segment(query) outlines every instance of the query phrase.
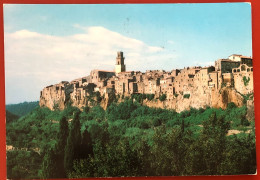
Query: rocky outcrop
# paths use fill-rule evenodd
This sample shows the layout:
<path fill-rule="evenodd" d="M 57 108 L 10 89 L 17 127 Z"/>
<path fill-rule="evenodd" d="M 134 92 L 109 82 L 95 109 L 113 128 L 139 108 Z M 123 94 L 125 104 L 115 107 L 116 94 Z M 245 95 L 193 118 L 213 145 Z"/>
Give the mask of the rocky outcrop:
<path fill-rule="evenodd" d="M 125 71 L 123 52 L 118 52 L 116 60 L 116 71 L 92 70 L 88 76 L 77 79 L 70 82 L 64 81 L 58 84 L 49 86 L 45 88 L 41 91 L 40 102 L 40 107 L 47 107 L 52 110 L 57 109 L 63 109 L 69 104 L 81 108 L 87 106 L 91 107 L 98 104 L 105 109 L 115 100 L 119 103 L 127 96 L 129 97 L 133 95 L 138 101 L 147 96 L 150 101 L 146 99 L 142 103 L 147 106 L 161 108 L 174 109 L 178 112 L 192 108 L 197 108 L 195 109 L 210 107 L 225 109 L 231 101 L 237 106 L 241 106 L 247 102 L 249 94 L 253 94 L 253 75 L 252 58 L 240 55 L 233 54 L 227 59 L 220 59 L 215 62 L 215 66 L 201 67 L 189 67 L 182 69 L 175 69 L 171 71 L 157 70 L 148 70 L 144 73 L 139 71 Z"/>
<path fill-rule="evenodd" d="M 162 102 L 158 99 L 152 100 L 153 101 L 144 100 L 143 104 L 150 107 L 160 108 L 175 109 L 177 113 L 185 110 L 189 110 L 190 108 L 194 108 L 196 109 L 210 107 L 216 108 L 220 108 L 224 109 L 227 108 L 228 103 L 233 102 L 236 106 L 240 107 L 244 104 L 243 103 L 244 98 L 237 92 L 232 88 L 226 88 L 222 89 L 218 91 L 211 89 L 203 91 L 203 93 L 195 92 L 192 94 L 187 98 L 186 99 L 184 95 L 180 95 L 175 98 L 176 99 L 166 100 Z"/>
<path fill-rule="evenodd" d="M 233 88 L 229 87 L 220 88 L 220 90 L 200 87 L 198 86 L 189 94 L 180 94 L 176 97 L 172 99 L 167 99 L 161 102 L 158 97 L 150 101 L 146 99 L 143 102 L 144 105 L 151 107 L 171 109 L 175 109 L 178 113 L 179 112 L 193 108 L 199 109 L 208 107 L 221 108 L 225 109 L 227 107 L 228 103 L 232 102 L 239 107 L 243 105 L 244 97 Z M 101 97 L 100 93 L 94 92 L 94 87 L 90 88 L 88 83 L 78 89 L 75 84 L 64 81 L 58 84 L 49 86 L 43 89 L 41 93 L 40 102 L 40 107 L 47 107 L 52 110 L 59 109 L 63 110 L 66 105 L 70 104 L 73 106 L 80 108 L 87 106 L 91 107 L 100 104 L 101 107 L 105 109 L 110 105 L 115 98 L 113 92 L 109 93 L 106 93 Z M 248 106 L 252 111 L 251 115 L 253 112 L 253 104 L 248 102 Z M 124 101 L 121 98 L 118 102 Z"/>
<path fill-rule="evenodd" d="M 228 103 L 233 102 L 236 106 L 241 107 L 243 104 L 243 100 L 244 100 L 243 96 L 239 93 L 233 88 L 225 87 L 226 88 L 222 88 L 219 92 L 216 91 L 212 92 L 211 101 L 211 105 L 209 106 L 216 108 L 220 108 L 225 109 L 227 107 Z"/>
<path fill-rule="evenodd" d="M 254 99 L 250 100 L 248 100 L 247 103 L 247 113 L 246 117 L 249 121 L 253 121 L 255 118 L 254 103 Z"/>
<path fill-rule="evenodd" d="M 55 85 L 51 85 L 46 87 L 42 90 L 40 94 L 40 98 L 39 105 L 42 107 L 47 107 L 52 110 L 56 109 L 60 109 L 62 110 L 64 109 L 69 98 L 68 96 L 69 96 L 71 90 L 68 87 L 68 82 L 66 81 L 64 81 L 60 83 Z"/>

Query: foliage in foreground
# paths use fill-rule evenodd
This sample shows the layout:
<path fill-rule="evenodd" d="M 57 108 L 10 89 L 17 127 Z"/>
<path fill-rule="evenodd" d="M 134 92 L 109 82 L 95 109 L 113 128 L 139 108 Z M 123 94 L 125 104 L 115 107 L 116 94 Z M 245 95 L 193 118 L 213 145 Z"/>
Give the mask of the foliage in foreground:
<path fill-rule="evenodd" d="M 124 103 L 116 104 L 112 103 L 105 112 L 99 105 L 92 108 L 85 108 L 83 112 L 74 107 L 68 107 L 63 111 L 51 111 L 45 108 L 38 108 L 27 115 L 7 125 L 7 144 L 12 145 L 18 149 L 7 152 L 7 160 L 8 178 L 67 178 L 122 176 L 170 176 L 193 175 L 240 174 L 254 174 L 256 170 L 254 123 L 246 121 L 246 107 L 237 108 L 231 103 L 226 110 L 209 108 L 205 109 L 193 109 L 179 113 L 171 110 L 159 109 L 142 106 L 138 103 L 126 99 Z M 227 136 L 227 132 L 231 129 L 243 130 L 241 134 Z"/>

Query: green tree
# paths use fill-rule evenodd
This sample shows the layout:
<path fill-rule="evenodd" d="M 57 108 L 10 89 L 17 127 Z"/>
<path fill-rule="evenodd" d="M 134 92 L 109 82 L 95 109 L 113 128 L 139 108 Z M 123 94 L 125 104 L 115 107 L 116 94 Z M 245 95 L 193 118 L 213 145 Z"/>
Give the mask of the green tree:
<path fill-rule="evenodd" d="M 171 132 L 167 133 L 165 127 L 161 127 L 156 129 L 153 139 L 153 144 L 151 148 L 151 153 L 150 160 L 152 171 L 153 169 L 152 175 L 159 176 L 173 176 L 184 175 L 185 166 L 186 162 L 184 161 L 187 154 L 187 149 L 191 143 L 191 138 L 188 134 L 186 135 L 182 132 L 181 128 L 173 128 Z"/>
<path fill-rule="evenodd" d="M 58 157 L 54 150 L 52 149 L 50 149 L 46 154 L 44 157 L 43 163 L 42 166 L 41 173 L 40 173 L 42 178 L 46 179 L 49 178 L 58 178 L 57 169 L 58 171 L 57 161 L 57 157 Z"/>
<path fill-rule="evenodd" d="M 155 95 L 156 94 L 146 94 L 146 98 L 150 101 L 154 99 Z"/>
<path fill-rule="evenodd" d="M 223 116 L 217 117 L 216 112 L 213 112 L 209 120 L 205 121 L 203 124 L 203 131 L 200 137 L 199 141 L 202 148 L 200 152 L 203 160 L 204 170 L 201 174 L 210 175 L 215 175 L 219 173 L 220 169 L 220 165 L 223 161 L 223 154 L 225 150 L 226 146 L 226 135 L 228 131 L 230 126 L 229 122 L 224 120 Z"/>
<path fill-rule="evenodd" d="M 80 158 L 84 158 L 83 159 L 87 158 L 91 155 L 93 155 L 93 147 L 91 135 L 88 130 L 88 127 L 86 127 L 82 135 L 81 150 L 80 148 L 81 152 Z"/>
<path fill-rule="evenodd" d="M 230 137 L 227 143 L 225 152 L 224 153 L 224 157 L 222 162 L 220 166 L 220 169 L 219 174 L 225 174 L 229 175 L 238 174 L 255 174 L 256 172 L 256 155 L 255 142 L 255 138 L 252 134 L 248 134 L 243 136 L 237 137 L 239 136 L 235 135 L 232 137 Z"/>
<path fill-rule="evenodd" d="M 72 170 L 73 165 L 73 161 L 79 158 L 80 157 L 79 152 L 80 152 L 81 138 L 81 132 L 80 130 L 81 128 L 79 116 L 80 115 L 80 111 L 76 111 L 74 114 L 74 117 L 72 121 L 68 139 L 67 138 L 67 143 L 65 148 L 64 165 L 67 174 L 68 173 Z"/>
<path fill-rule="evenodd" d="M 65 170 L 64 167 L 64 153 L 67 142 L 67 140 L 69 132 L 68 122 L 65 116 L 63 116 L 60 121 L 59 126 L 60 124 L 59 130 L 59 134 L 58 132 L 57 139 L 56 152 L 58 156 L 57 162 L 58 166 L 58 170 L 59 178 L 65 178 L 66 176 Z"/>
<path fill-rule="evenodd" d="M 162 94 L 159 98 L 160 101 L 165 101 L 166 99 L 166 94 Z"/>

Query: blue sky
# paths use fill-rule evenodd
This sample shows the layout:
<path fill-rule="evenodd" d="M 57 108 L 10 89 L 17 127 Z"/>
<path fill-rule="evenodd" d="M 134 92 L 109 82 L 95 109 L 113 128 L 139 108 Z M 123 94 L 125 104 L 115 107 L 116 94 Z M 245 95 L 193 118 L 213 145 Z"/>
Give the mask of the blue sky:
<path fill-rule="evenodd" d="M 76 78 L 88 75 L 91 69 L 100 69 L 113 70 L 115 61 L 116 51 L 122 50 L 125 54 L 127 70 L 133 70 L 162 69 L 169 70 L 197 65 L 205 66 L 211 64 L 219 58 L 225 58 L 234 53 L 252 56 L 251 39 L 251 6 L 247 3 L 218 3 L 216 4 L 129 4 L 105 5 L 4 5 L 5 54 L 6 78 L 6 103 L 16 103 L 26 101 L 38 100 L 41 89 L 45 86 L 65 80 L 71 81 Z"/>

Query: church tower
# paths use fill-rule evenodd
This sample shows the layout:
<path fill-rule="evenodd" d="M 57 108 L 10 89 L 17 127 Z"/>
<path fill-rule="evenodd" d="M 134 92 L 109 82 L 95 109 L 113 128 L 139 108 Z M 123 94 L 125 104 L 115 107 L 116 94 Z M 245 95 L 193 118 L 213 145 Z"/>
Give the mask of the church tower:
<path fill-rule="evenodd" d="M 117 52 L 116 62 L 115 69 L 115 73 L 117 74 L 121 72 L 125 72 L 126 68 L 124 62 L 123 52 L 119 51 L 121 52 Z"/>

